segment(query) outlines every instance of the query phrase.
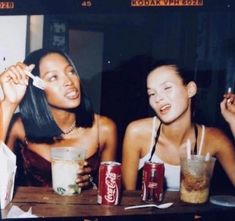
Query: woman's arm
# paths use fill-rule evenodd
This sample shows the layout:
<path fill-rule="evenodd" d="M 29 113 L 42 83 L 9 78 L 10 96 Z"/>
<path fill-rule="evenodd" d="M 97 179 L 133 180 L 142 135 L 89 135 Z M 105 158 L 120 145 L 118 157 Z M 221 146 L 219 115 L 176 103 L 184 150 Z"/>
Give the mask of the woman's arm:
<path fill-rule="evenodd" d="M 135 123 L 130 123 L 127 128 L 125 134 L 123 143 L 122 164 L 122 177 L 124 188 L 127 190 L 135 190 L 136 188 L 137 180 L 138 168 L 138 164 L 139 162 L 141 149 L 139 145 L 140 145 L 138 133 L 138 127 L 136 127 Z"/>
<path fill-rule="evenodd" d="M 116 159 L 117 140 L 117 128 L 115 123 L 109 118 L 103 116 L 99 116 L 98 118 L 99 130 L 99 138 L 102 149 L 101 161 L 112 161 Z"/>
<path fill-rule="evenodd" d="M 22 63 L 18 63 L 15 65 L 11 66 L 4 72 L 0 74 L 0 83 L 3 94 L 3 97 L 1 98 L 0 105 L 0 140 L 5 141 L 11 119 L 16 109 L 23 97 L 25 93 L 27 86 L 28 82 L 28 78 L 24 71 L 27 67 Z M 30 66 L 29 68 L 30 72 L 34 66 Z"/>
<path fill-rule="evenodd" d="M 211 128 L 211 134 L 209 130 L 208 132 L 208 136 L 210 136 L 209 138 L 212 142 L 210 145 L 208 142 L 208 146 L 215 147 L 213 151 L 215 152 L 213 153 L 216 157 L 225 171 L 230 180 L 234 186 L 235 188 L 235 149 L 232 143 L 226 136 L 223 132 L 217 129 L 213 128 L 212 130 Z"/>

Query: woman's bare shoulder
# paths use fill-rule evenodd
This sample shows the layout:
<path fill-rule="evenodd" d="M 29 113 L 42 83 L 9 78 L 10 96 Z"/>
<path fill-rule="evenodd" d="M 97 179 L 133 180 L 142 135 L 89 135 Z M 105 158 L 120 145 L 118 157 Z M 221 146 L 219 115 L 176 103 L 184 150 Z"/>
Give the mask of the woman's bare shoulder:
<path fill-rule="evenodd" d="M 152 131 L 153 122 L 153 118 L 151 117 L 148 118 L 144 118 L 136 120 L 131 122 L 127 125 L 127 130 L 126 128 L 127 133 L 130 133 L 134 135 L 138 135 L 146 133 L 150 133 L 148 132 Z"/>
<path fill-rule="evenodd" d="M 95 114 L 95 121 L 99 126 L 100 129 L 104 130 L 108 130 L 112 129 L 112 130 L 116 129 L 116 123 L 112 119 L 108 117 L 103 115 Z"/>
<path fill-rule="evenodd" d="M 221 129 L 214 127 L 206 127 L 206 140 L 208 144 L 213 144 L 213 146 L 216 146 L 220 148 L 222 144 L 224 146 L 226 145 L 231 146 L 232 144 L 232 142 L 228 137 Z"/>
<path fill-rule="evenodd" d="M 97 114 L 94 115 L 96 121 L 98 121 L 105 124 L 106 123 L 114 123 L 114 121 L 109 117 L 103 115 Z"/>
<path fill-rule="evenodd" d="M 212 139 L 217 138 L 217 139 L 224 138 L 222 139 L 227 138 L 226 134 L 220 129 L 215 127 L 206 127 L 206 135 L 210 138 Z"/>

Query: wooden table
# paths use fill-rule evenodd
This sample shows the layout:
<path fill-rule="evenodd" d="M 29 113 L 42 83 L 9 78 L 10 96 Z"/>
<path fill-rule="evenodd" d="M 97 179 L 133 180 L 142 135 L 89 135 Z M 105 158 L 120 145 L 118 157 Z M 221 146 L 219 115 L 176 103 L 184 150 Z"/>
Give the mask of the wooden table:
<path fill-rule="evenodd" d="M 6 218 L 9 209 L 14 205 L 19 207 L 25 211 L 32 207 L 32 213 L 40 217 L 46 218 L 50 218 L 54 217 L 74 220 L 74 217 L 79 217 L 83 219 L 85 217 L 92 219 L 97 217 L 100 220 L 153 220 L 193 220 L 196 214 L 207 220 L 234 220 L 235 214 L 235 208 L 224 207 L 211 204 L 210 202 L 200 205 L 193 205 L 180 202 L 178 192 L 166 192 L 164 198 L 164 202 L 174 202 L 173 206 L 167 209 L 146 208 L 129 210 L 124 210 L 124 207 L 138 204 L 142 204 L 139 191 L 123 191 L 122 198 L 120 205 L 116 206 L 105 206 L 97 204 L 97 190 L 84 190 L 80 195 L 72 196 L 62 196 L 55 194 L 51 188 L 41 187 L 17 187 L 13 200 L 4 210 L 1 210 L 2 219 Z"/>

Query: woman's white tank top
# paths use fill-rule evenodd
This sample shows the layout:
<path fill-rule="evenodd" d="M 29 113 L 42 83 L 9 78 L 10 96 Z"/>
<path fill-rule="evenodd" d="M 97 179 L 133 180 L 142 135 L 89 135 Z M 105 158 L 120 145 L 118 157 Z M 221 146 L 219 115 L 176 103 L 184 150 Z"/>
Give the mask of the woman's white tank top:
<path fill-rule="evenodd" d="M 180 186 L 180 167 L 179 165 L 175 165 L 169 164 L 161 160 L 156 153 L 154 153 L 151 161 L 154 162 L 164 163 L 165 169 L 165 176 L 167 188 L 168 191 L 178 191 Z M 139 160 L 138 170 L 139 170 L 143 167 L 145 162 L 149 160 L 151 155 L 152 149 L 154 148 L 154 144 L 156 136 L 156 115 L 153 119 L 152 131 L 151 142 L 148 153 L 143 157 Z M 201 141 L 199 147 L 198 154 L 201 154 L 201 150 L 202 148 L 205 135 L 205 127 L 206 126 L 202 125 L 202 136 Z"/>

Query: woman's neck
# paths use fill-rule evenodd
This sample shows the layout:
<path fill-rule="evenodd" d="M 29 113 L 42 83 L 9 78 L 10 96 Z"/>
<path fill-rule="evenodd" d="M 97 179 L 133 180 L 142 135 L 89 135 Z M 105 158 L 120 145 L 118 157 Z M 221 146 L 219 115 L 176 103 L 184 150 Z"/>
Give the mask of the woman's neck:
<path fill-rule="evenodd" d="M 76 119 L 76 117 L 74 113 L 68 111 L 62 110 L 53 110 L 52 113 L 54 119 L 56 123 L 62 130 L 62 131 L 66 131 L 69 128 L 75 123 Z"/>
<path fill-rule="evenodd" d="M 194 125 L 192 122 L 191 117 L 191 111 L 190 104 L 189 106 L 185 111 L 185 112 L 181 114 L 178 118 L 171 122 L 167 124 L 162 123 L 162 132 L 163 134 L 169 142 L 176 144 L 178 147 L 187 141 L 187 139 L 195 140 Z"/>
<path fill-rule="evenodd" d="M 176 122 L 169 124 L 163 124 L 161 130 L 162 130 L 161 133 L 170 143 L 174 143 L 175 145 L 180 146 L 187 141 L 187 139 L 195 140 L 194 139 L 194 126 L 192 122 L 190 121 L 186 121 L 182 122 Z"/>

